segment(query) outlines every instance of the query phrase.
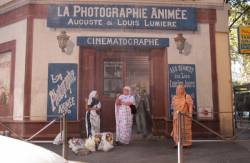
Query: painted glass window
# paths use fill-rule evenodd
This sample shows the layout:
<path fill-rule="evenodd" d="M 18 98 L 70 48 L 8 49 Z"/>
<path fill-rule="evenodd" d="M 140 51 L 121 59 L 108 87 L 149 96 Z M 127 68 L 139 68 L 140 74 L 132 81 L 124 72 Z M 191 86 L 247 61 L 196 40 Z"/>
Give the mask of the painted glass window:
<path fill-rule="evenodd" d="M 122 87 L 122 62 L 120 61 L 104 61 L 104 89 L 103 91 L 105 96 L 115 97 L 118 92 L 120 92 L 120 90 Z"/>

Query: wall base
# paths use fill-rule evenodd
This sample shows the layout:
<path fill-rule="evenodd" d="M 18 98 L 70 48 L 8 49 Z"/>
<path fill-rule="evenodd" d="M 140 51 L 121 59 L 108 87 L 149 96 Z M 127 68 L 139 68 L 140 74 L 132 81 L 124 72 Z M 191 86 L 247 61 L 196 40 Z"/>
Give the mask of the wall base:
<path fill-rule="evenodd" d="M 6 121 L 3 123 L 13 130 L 20 136 L 25 139 L 28 138 L 34 134 L 42 128 L 47 124 L 50 123 L 47 121 Z M 154 119 L 153 122 L 153 127 L 152 132 L 154 136 L 163 136 L 170 137 L 170 136 L 172 129 L 172 123 L 171 121 L 167 121 L 164 119 Z M 68 123 L 68 136 L 69 138 L 76 137 L 86 137 L 86 134 L 84 125 L 82 121 L 71 121 L 69 122 Z M 36 137 L 35 136 L 34 140 L 53 140 L 55 137 L 60 131 L 60 124 L 59 122 L 55 122 L 55 123 L 42 132 Z M 194 139 L 201 139 L 216 138 L 217 136 L 198 125 L 193 123 L 192 130 Z M 217 132 L 220 133 L 220 130 L 219 121 L 199 121 L 203 124 Z M 2 131 L 7 130 L 2 126 L 0 126 L 0 131 Z M 10 133 L 11 138 L 12 137 L 17 137 L 14 133 Z"/>
<path fill-rule="evenodd" d="M 26 139 L 30 137 L 50 122 L 47 121 L 6 121 L 2 123 L 4 124 L 10 128 L 21 137 Z M 56 135 L 60 132 L 60 121 L 56 122 L 43 131 L 38 135 L 33 139 L 35 140 L 49 140 L 54 139 Z M 82 125 L 81 121 L 72 121 L 68 122 L 68 137 L 79 137 L 83 135 L 85 135 L 85 131 L 82 131 Z M 10 133 L 10 136 L 13 137 L 17 138 L 17 137 L 14 133 Z M 0 126 L 0 131 L 3 130 L 7 130 L 2 126 Z"/>

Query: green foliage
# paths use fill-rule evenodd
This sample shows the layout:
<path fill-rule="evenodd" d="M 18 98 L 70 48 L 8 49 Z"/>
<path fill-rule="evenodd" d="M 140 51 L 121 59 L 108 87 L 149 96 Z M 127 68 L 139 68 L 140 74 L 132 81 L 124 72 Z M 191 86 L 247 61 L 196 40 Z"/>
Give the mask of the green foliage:
<path fill-rule="evenodd" d="M 239 71 L 240 73 L 240 77 L 241 78 L 236 81 L 233 82 L 238 83 L 245 83 L 250 82 L 250 54 L 248 55 L 239 54 L 238 47 L 238 35 L 237 30 L 239 26 L 250 26 L 250 3 L 246 1 L 249 1 L 247 0 L 230 0 L 229 3 L 231 7 L 230 6 L 229 17 L 229 28 L 230 32 L 229 36 L 230 46 L 230 51 L 232 62 L 232 64 L 239 62 L 241 63 L 242 67 Z"/>

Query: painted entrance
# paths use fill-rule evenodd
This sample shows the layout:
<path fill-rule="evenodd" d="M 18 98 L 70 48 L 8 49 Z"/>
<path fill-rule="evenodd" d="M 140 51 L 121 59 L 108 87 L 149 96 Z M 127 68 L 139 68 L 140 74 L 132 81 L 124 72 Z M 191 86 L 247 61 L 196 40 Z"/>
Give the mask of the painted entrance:
<path fill-rule="evenodd" d="M 134 89 L 138 85 L 143 85 L 146 89 L 147 93 L 150 97 L 151 113 L 153 124 L 152 130 L 154 134 L 162 134 L 166 128 L 166 107 L 167 109 L 166 96 L 167 92 L 166 87 L 166 58 L 164 49 L 154 49 L 132 48 L 87 48 L 81 47 L 80 54 L 80 68 L 79 73 L 80 77 L 79 90 L 80 99 L 84 99 L 87 98 L 90 91 L 96 89 L 99 93 L 102 104 L 101 119 L 101 131 L 115 131 L 115 114 L 114 105 L 117 94 L 121 92 L 123 86 L 128 85 Z M 80 109 L 80 117 L 84 119 L 85 109 Z M 85 105 L 84 100 L 80 100 L 80 108 L 84 108 Z"/>

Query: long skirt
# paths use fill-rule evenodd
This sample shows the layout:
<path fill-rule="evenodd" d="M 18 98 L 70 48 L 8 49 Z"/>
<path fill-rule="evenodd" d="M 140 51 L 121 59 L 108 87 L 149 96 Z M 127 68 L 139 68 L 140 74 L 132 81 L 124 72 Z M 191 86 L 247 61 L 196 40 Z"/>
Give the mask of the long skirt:
<path fill-rule="evenodd" d="M 97 133 L 100 133 L 100 116 L 95 112 L 97 111 L 88 111 L 87 113 L 86 111 L 86 116 L 85 121 L 87 136 L 88 137 L 92 136 Z"/>
<path fill-rule="evenodd" d="M 131 114 L 131 110 L 128 106 L 120 105 L 122 106 L 117 106 L 115 110 L 116 124 L 116 141 L 117 141 L 124 144 L 129 144 L 131 138 L 132 132 L 132 123 L 133 115 Z"/>
<path fill-rule="evenodd" d="M 192 121 L 190 117 L 183 117 L 182 120 L 182 130 L 183 140 L 182 138 L 183 142 L 183 146 L 191 146 L 192 144 Z M 173 129 L 171 135 L 172 136 L 174 141 L 177 146 L 178 142 L 178 119 L 174 119 L 173 122 Z"/>

